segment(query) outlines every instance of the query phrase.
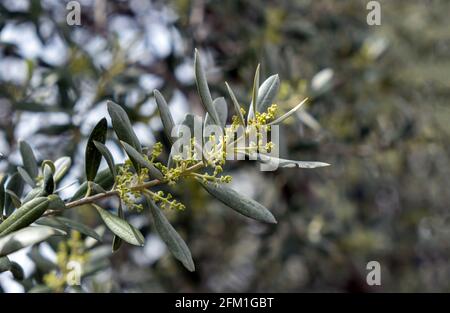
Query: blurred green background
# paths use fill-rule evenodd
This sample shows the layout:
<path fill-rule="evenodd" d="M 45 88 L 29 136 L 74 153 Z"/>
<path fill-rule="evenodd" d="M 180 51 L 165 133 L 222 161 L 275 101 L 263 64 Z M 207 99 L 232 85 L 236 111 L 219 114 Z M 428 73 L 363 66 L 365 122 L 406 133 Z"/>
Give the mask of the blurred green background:
<path fill-rule="evenodd" d="M 240 102 L 248 106 L 255 67 L 261 62 L 262 78 L 278 72 L 283 83 L 276 102 L 286 111 L 308 95 L 312 101 L 284 126 L 282 132 L 281 157 L 327 162 L 333 166 L 317 169 L 280 169 L 275 172 L 262 172 L 251 162 L 234 163 L 226 169 L 233 177 L 233 185 L 267 206 L 279 220 L 277 225 L 263 225 L 236 214 L 194 186 L 182 185 L 174 192 L 187 206 L 184 212 L 167 212 L 176 229 L 182 234 L 192 251 L 197 271 L 190 274 L 173 259 L 145 221 L 133 217 L 150 239 L 143 249 L 127 247 L 109 258 L 110 266 L 87 282 L 89 291 L 156 292 L 315 292 L 319 291 L 358 292 L 398 291 L 403 292 L 450 291 L 450 161 L 450 25 L 448 17 L 450 2 L 445 0 L 381 1 L 381 26 L 369 26 L 366 21 L 368 0 L 227 1 L 199 0 L 151 1 L 138 0 L 126 1 L 81 0 L 81 26 L 66 25 L 66 1 L 2 0 L 0 6 L 0 150 L 5 157 L 0 163 L 0 172 L 11 172 L 20 161 L 17 152 L 17 140 L 26 139 L 36 149 L 41 160 L 70 154 L 76 163 L 65 183 L 82 176 L 84 145 L 89 131 L 101 116 L 106 115 L 105 100 L 111 99 L 125 106 L 143 143 L 165 142 L 152 94 L 153 87 L 162 90 L 178 122 L 187 111 L 203 114 L 193 78 L 193 50 L 198 47 L 205 61 L 213 94 L 226 96 L 225 80 L 237 91 Z M 371 259 L 381 263 L 381 287 L 366 285 L 366 265 Z M 95 225 L 95 216 L 80 211 L 86 222 Z M 117 147 L 116 156 L 124 158 Z"/>

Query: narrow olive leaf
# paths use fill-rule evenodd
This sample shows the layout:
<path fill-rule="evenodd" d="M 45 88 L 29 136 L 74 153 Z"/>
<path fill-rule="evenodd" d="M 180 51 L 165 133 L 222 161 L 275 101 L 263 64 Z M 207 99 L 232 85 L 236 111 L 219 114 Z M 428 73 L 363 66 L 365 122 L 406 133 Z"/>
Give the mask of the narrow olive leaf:
<path fill-rule="evenodd" d="M 213 102 L 214 107 L 215 107 L 218 114 L 220 124 L 216 124 L 218 125 L 222 128 L 224 128 L 226 124 L 227 117 L 228 111 L 227 104 L 224 98 L 222 97 L 215 99 Z M 205 120 L 205 126 L 209 125 L 213 125 L 215 124 L 211 117 L 210 117 L 209 113 L 206 113 Z"/>
<path fill-rule="evenodd" d="M 105 193 L 106 191 L 103 187 L 98 184 L 97 184 L 93 182 L 91 182 L 91 186 L 92 190 L 94 193 L 95 194 L 101 193 Z"/>
<path fill-rule="evenodd" d="M 110 170 L 112 175 L 115 177 L 117 176 L 116 168 L 114 164 L 114 160 L 112 155 L 108 148 L 102 143 L 94 140 L 94 144 L 97 149 L 98 149 L 105 159 Z"/>
<path fill-rule="evenodd" d="M 102 187 L 103 189 L 108 190 L 113 186 L 115 179 L 108 168 L 107 168 L 98 172 L 94 182 Z M 83 182 L 76 192 L 74 194 L 70 200 L 71 201 L 79 200 L 80 199 L 86 194 L 87 190 L 87 182 Z M 119 165 L 116 165 L 116 172 L 118 169 Z M 95 194 L 95 190 L 92 194 L 92 195 Z"/>
<path fill-rule="evenodd" d="M 195 49 L 195 56 L 194 63 L 196 82 L 197 87 L 200 98 L 203 105 L 205 109 L 212 117 L 215 122 L 214 124 L 219 125 L 219 118 L 214 106 L 210 91 L 208 85 L 205 72 L 202 66 L 199 54 L 197 49 Z"/>
<path fill-rule="evenodd" d="M 269 125 L 274 125 L 279 124 L 296 112 L 308 99 L 309 98 L 305 98 L 305 99 L 293 108 L 278 118 L 268 124 Z"/>
<path fill-rule="evenodd" d="M 9 179 L 5 186 L 5 190 L 9 190 L 13 191 L 19 198 L 21 196 L 24 186 L 23 181 L 19 173 L 14 173 Z M 10 215 L 14 209 L 14 206 L 11 197 L 7 194 L 5 194 L 5 202 L 4 206 L 6 215 Z"/>
<path fill-rule="evenodd" d="M 169 222 L 158 206 L 154 203 L 152 199 L 147 198 L 147 203 L 149 207 L 153 220 L 154 226 L 161 238 L 166 244 L 173 255 L 177 259 L 191 272 L 195 271 L 195 267 L 190 250 L 189 249 L 184 241 Z"/>
<path fill-rule="evenodd" d="M 0 257 L 0 273 L 7 271 L 9 271 L 9 270 L 11 266 L 11 261 L 7 258 L 9 257 L 3 256 L 5 257 Z"/>
<path fill-rule="evenodd" d="M 41 197 L 49 195 L 48 194 L 41 185 L 40 187 L 33 188 L 25 197 L 22 202 L 24 204 L 33 199 L 37 197 Z"/>
<path fill-rule="evenodd" d="M 54 191 L 54 193 L 58 193 L 72 186 L 77 184 L 79 182 L 75 180 L 65 185 L 60 187 Z"/>
<path fill-rule="evenodd" d="M 322 162 L 310 161 L 300 161 L 278 158 L 267 155 L 261 154 L 252 154 L 251 156 L 252 158 L 264 163 L 270 164 L 271 166 L 280 167 L 292 168 L 296 167 L 301 168 L 309 168 L 309 169 L 313 168 L 324 167 L 329 166 L 330 164 Z"/>
<path fill-rule="evenodd" d="M 3 214 L 4 204 L 5 206 L 5 184 L 8 177 L 7 174 L 0 179 L 0 215 Z"/>
<path fill-rule="evenodd" d="M 94 180 L 101 162 L 102 157 L 102 153 L 98 150 L 94 142 L 95 141 L 99 142 L 104 144 L 106 140 L 107 130 L 107 122 L 106 118 L 102 118 L 97 124 L 92 131 L 88 139 L 86 147 L 85 156 L 85 169 L 86 177 L 89 182 Z"/>
<path fill-rule="evenodd" d="M 248 120 L 249 120 L 254 117 L 254 113 L 257 112 L 257 106 L 259 85 L 260 73 L 260 64 L 258 64 L 258 65 L 255 72 L 253 85 L 252 94 L 252 98 L 251 105 L 249 109 Z"/>
<path fill-rule="evenodd" d="M 259 90 L 256 104 L 256 108 L 257 112 L 264 112 L 272 105 L 275 98 L 279 90 L 280 84 L 280 80 L 278 74 L 276 74 L 271 76 L 264 81 L 259 88 Z"/>
<path fill-rule="evenodd" d="M 57 264 L 54 263 L 45 257 L 40 253 L 39 246 L 35 245 L 34 245 L 27 254 L 28 257 L 33 261 L 36 266 L 37 269 L 42 273 L 47 273 L 53 270 L 57 270 L 58 268 Z"/>
<path fill-rule="evenodd" d="M 123 241 L 121 238 L 114 234 L 112 246 L 112 251 L 113 253 L 119 250 L 122 245 Z M 119 202 L 118 213 L 118 217 L 122 219 L 124 219 L 123 209 L 122 205 L 122 201 Z"/>
<path fill-rule="evenodd" d="M 43 170 L 43 187 L 44 191 L 48 194 L 52 194 L 54 191 L 55 186 L 53 174 L 54 172 L 52 168 L 49 165 L 45 164 Z"/>
<path fill-rule="evenodd" d="M 20 175 L 25 182 L 32 187 L 35 187 L 36 184 L 35 183 L 34 178 L 33 180 L 25 169 L 21 167 L 17 167 L 17 170 Z"/>
<path fill-rule="evenodd" d="M 246 196 L 241 194 L 234 190 L 222 184 L 217 185 L 213 183 L 203 182 L 202 180 L 198 180 L 202 185 L 211 195 L 219 200 L 231 208 L 240 213 L 250 218 L 264 222 L 271 223 L 276 223 L 276 220 L 270 211 L 262 205 L 254 200 Z"/>
<path fill-rule="evenodd" d="M 69 228 L 76 230 L 85 235 L 93 238 L 101 242 L 102 240 L 101 238 L 94 230 L 87 226 L 77 221 L 60 216 L 59 217 L 55 217 L 56 220 Z"/>
<path fill-rule="evenodd" d="M 171 143 L 173 143 L 173 139 L 171 135 L 172 129 L 173 129 L 175 124 L 174 123 L 169 107 L 162 94 L 156 89 L 152 92 L 154 93 L 155 100 L 159 110 L 160 114 L 160 115 L 166 136 Z"/>
<path fill-rule="evenodd" d="M 33 180 L 38 176 L 39 172 L 39 170 L 35 156 L 32 149 L 29 144 L 25 141 L 19 141 L 19 148 L 23 163 L 24 167 L 26 171 Z"/>
<path fill-rule="evenodd" d="M 149 170 L 150 175 L 155 178 L 161 180 L 163 179 L 163 176 L 161 172 L 149 161 L 143 157 L 143 155 L 136 150 L 130 145 L 125 142 L 121 141 L 121 143 L 130 159 L 135 163 L 139 164 L 140 166 L 145 167 Z"/>
<path fill-rule="evenodd" d="M 50 200 L 46 197 L 38 197 L 24 204 L 4 220 L 2 224 L 0 224 L 0 236 L 3 236 L 7 234 L 17 230 L 25 227 L 29 225 L 39 218 L 47 209 L 49 205 Z"/>
<path fill-rule="evenodd" d="M 227 82 L 225 82 L 228 92 L 232 101 L 237 115 L 239 119 L 240 124 L 244 126 L 245 126 L 245 122 L 241 109 L 241 107 L 234 93 L 230 87 Z"/>
<path fill-rule="evenodd" d="M 108 111 L 112 121 L 113 128 L 116 134 L 120 140 L 126 142 L 132 146 L 136 150 L 141 153 L 141 145 L 138 138 L 133 130 L 132 125 L 125 110 L 119 105 L 111 101 L 107 101 Z"/>
<path fill-rule="evenodd" d="M 59 158 L 54 162 L 55 168 L 54 179 L 55 183 L 57 183 L 63 178 L 70 168 L 72 162 L 70 157 L 66 156 Z"/>
<path fill-rule="evenodd" d="M 100 216 L 106 225 L 114 234 L 118 236 L 125 241 L 131 244 L 138 246 L 144 246 L 144 238 L 140 231 L 124 220 L 115 215 L 114 215 L 95 204 L 92 204 L 97 210 Z"/>
<path fill-rule="evenodd" d="M 24 272 L 21 266 L 17 263 L 8 259 L 8 257 L 4 256 L 5 257 L 0 257 L 0 273 L 7 271 L 10 271 L 13 275 L 14 279 L 19 280 L 23 280 L 24 278 Z"/>
<path fill-rule="evenodd" d="M 21 205 L 21 201 L 19 197 L 12 191 L 10 190 L 6 190 L 6 194 L 11 198 L 12 203 L 15 208 L 19 208 Z"/>
<path fill-rule="evenodd" d="M 257 112 L 263 112 L 267 111 L 268 107 L 272 104 L 278 92 L 280 84 L 279 76 L 277 74 L 271 76 L 263 82 L 263 83 L 259 88 L 256 105 L 255 105 Z M 254 118 L 253 106 L 251 106 L 249 110 L 248 119 Z"/>
<path fill-rule="evenodd" d="M 33 223 L 32 225 L 39 225 L 46 226 L 62 230 L 66 232 L 70 231 L 69 230 L 69 227 L 68 227 L 60 222 L 61 221 L 56 220 L 55 217 L 48 217 L 42 216 Z"/>
<path fill-rule="evenodd" d="M 228 107 L 226 101 L 224 97 L 218 97 L 220 98 L 216 98 L 213 102 L 213 104 L 215 108 L 219 118 L 220 126 L 224 127 L 226 123 L 228 115 Z"/>
<path fill-rule="evenodd" d="M 46 226 L 31 226 L 23 229 L 18 230 L 0 238 L 0 257 L 8 255 L 23 248 L 30 246 L 43 241 L 52 236 L 59 235 L 66 235 L 66 233 L 58 229 L 53 228 Z"/>
<path fill-rule="evenodd" d="M 44 173 L 45 167 L 48 166 L 50 167 L 52 173 L 55 173 L 56 171 L 56 167 L 53 161 L 49 160 L 44 160 L 41 165 L 41 169 L 42 173 Z"/>

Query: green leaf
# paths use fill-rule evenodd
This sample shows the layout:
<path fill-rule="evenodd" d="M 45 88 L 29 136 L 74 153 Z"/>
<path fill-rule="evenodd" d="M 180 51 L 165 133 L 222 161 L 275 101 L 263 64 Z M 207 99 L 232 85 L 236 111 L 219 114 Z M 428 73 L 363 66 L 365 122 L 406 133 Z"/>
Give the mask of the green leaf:
<path fill-rule="evenodd" d="M 259 161 L 265 163 L 276 165 L 278 164 L 279 167 L 283 167 L 292 168 L 296 167 L 301 168 L 312 168 L 325 167 L 330 165 L 330 164 L 322 162 L 308 161 L 298 161 L 292 160 L 273 157 L 268 155 L 260 154 L 252 154 L 251 156 L 256 158 Z"/>
<path fill-rule="evenodd" d="M 5 256 L 1 257 L 0 258 L 0 273 L 7 271 L 10 271 L 13 275 L 13 277 L 17 280 L 23 280 L 24 278 L 24 274 L 23 270 L 19 264 L 13 261 L 11 261 Z"/>
<path fill-rule="evenodd" d="M 39 218 L 47 210 L 50 200 L 46 197 L 38 197 L 24 204 L 16 210 L 7 218 L 3 222 L 0 226 L 0 236 L 4 236 L 9 233 L 13 232 L 17 230 L 25 227 L 29 225 Z"/>
<path fill-rule="evenodd" d="M 12 191 L 10 190 L 6 190 L 6 194 L 11 198 L 12 203 L 15 208 L 19 208 L 21 205 L 21 201 L 19 197 Z"/>
<path fill-rule="evenodd" d="M 199 54 L 197 48 L 195 51 L 195 58 L 194 62 L 196 82 L 197 87 L 200 98 L 203 105 L 205 109 L 212 117 L 216 125 L 220 125 L 220 120 L 213 104 L 213 102 L 206 78 L 206 75 L 202 66 Z"/>
<path fill-rule="evenodd" d="M 60 230 L 46 226 L 32 226 L 22 229 L 18 230 L 0 238 L 0 257 L 8 255 L 23 248 L 30 246 L 43 241 L 52 236 L 59 235 L 66 235 L 66 233 Z"/>
<path fill-rule="evenodd" d="M 41 169 L 43 174 L 45 170 L 46 165 L 47 166 L 50 167 L 52 173 L 55 173 L 56 171 L 56 167 L 53 161 L 49 160 L 44 160 L 41 165 Z"/>
<path fill-rule="evenodd" d="M 116 177 L 117 175 L 113 157 L 111 153 L 107 147 L 102 143 L 97 141 L 94 141 L 94 144 L 97 149 L 98 149 L 105 159 L 113 177 Z"/>
<path fill-rule="evenodd" d="M 278 92 L 280 85 L 280 80 L 278 74 L 271 76 L 265 80 L 259 89 L 255 106 L 257 112 L 263 112 L 267 111 L 268 107 L 272 104 Z M 248 117 L 249 119 L 254 117 L 253 107 L 251 107 Z"/>
<path fill-rule="evenodd" d="M 276 223 L 276 220 L 270 211 L 262 205 L 254 200 L 246 196 L 241 194 L 234 190 L 222 184 L 215 185 L 215 183 L 203 182 L 202 180 L 198 180 L 202 185 L 211 195 L 219 200 L 231 208 L 240 213 L 246 216 L 259 221 L 270 223 Z"/>
<path fill-rule="evenodd" d="M 132 146 L 122 141 L 121 143 L 123 146 L 130 159 L 131 159 L 133 163 L 136 163 L 143 167 L 145 167 L 148 169 L 151 176 L 159 180 L 163 180 L 163 176 L 162 174 L 153 164 L 143 157 L 143 155 L 132 147 Z"/>
<path fill-rule="evenodd" d="M 71 165 L 72 162 L 70 157 L 66 156 L 64 157 L 58 158 L 54 163 L 55 168 L 54 179 L 55 183 L 58 183 L 64 176 L 68 171 L 70 169 Z"/>
<path fill-rule="evenodd" d="M 19 174 L 26 183 L 32 187 L 35 187 L 35 182 L 33 178 L 31 178 L 27 171 L 23 168 L 21 167 L 17 167 L 17 170 Z"/>
<path fill-rule="evenodd" d="M 102 153 L 99 151 L 94 143 L 96 141 L 104 144 L 106 140 L 107 130 L 107 123 L 106 118 L 102 118 L 97 124 L 92 131 L 87 142 L 85 154 L 85 169 L 86 177 L 89 182 L 94 180 L 101 162 L 102 157 Z"/>
<path fill-rule="evenodd" d="M 107 168 L 98 172 L 94 182 L 102 187 L 103 189 L 108 190 L 113 186 L 115 177 L 114 179 L 109 168 Z M 76 192 L 74 194 L 70 200 L 71 201 L 79 200 L 80 199 L 86 194 L 88 185 L 87 182 L 83 182 Z M 120 165 L 116 165 L 116 172 L 119 166 Z M 95 194 L 94 191 L 91 195 Z"/>
<path fill-rule="evenodd" d="M 5 203 L 5 184 L 8 177 L 9 176 L 5 175 L 0 179 L 0 216 L 1 214 L 2 216 Z"/>
<path fill-rule="evenodd" d="M 218 113 L 219 121 L 220 124 L 215 124 L 223 128 L 224 128 L 226 124 L 228 111 L 227 104 L 224 98 L 222 97 L 221 97 L 214 100 L 213 103 L 217 113 Z M 212 119 L 209 113 L 206 113 L 205 120 L 205 126 L 210 125 L 215 125 L 214 121 Z"/>
<path fill-rule="evenodd" d="M 18 173 L 14 173 L 9 179 L 5 186 L 5 190 L 9 190 L 13 191 L 19 198 L 21 196 L 24 186 L 23 181 Z M 13 205 L 11 197 L 7 194 L 5 196 L 5 205 L 4 203 L 5 212 L 7 216 L 11 214 L 14 209 L 14 205 Z"/>
<path fill-rule="evenodd" d="M 280 123 L 289 117 L 297 111 L 308 99 L 309 98 L 305 98 L 305 99 L 293 108 L 284 114 L 280 117 L 269 123 L 269 125 L 275 125 Z"/>
<path fill-rule="evenodd" d="M 70 229 L 59 221 L 54 218 L 56 217 L 48 217 L 42 216 L 34 222 L 34 224 L 39 225 L 41 225 L 51 227 L 62 230 L 66 232 Z"/>
<path fill-rule="evenodd" d="M 47 164 L 45 164 L 43 168 L 43 178 L 44 176 L 43 183 L 43 187 L 44 191 L 48 194 L 52 194 L 54 191 L 55 186 L 53 174 L 54 172 L 54 168 L 52 168 Z"/>
<path fill-rule="evenodd" d="M 147 202 L 153 219 L 154 226 L 161 238 L 166 244 L 173 255 L 177 259 L 191 272 L 195 271 L 195 267 L 190 250 L 189 249 L 184 241 L 169 222 L 165 216 L 156 204 L 151 199 L 147 198 Z"/>
<path fill-rule="evenodd" d="M 252 99 L 251 104 L 249 110 L 248 119 L 253 118 L 254 116 L 254 112 L 257 112 L 257 107 L 256 107 L 258 99 L 259 82 L 260 78 L 260 64 L 258 64 L 258 65 L 255 72 L 253 85 L 252 94 Z"/>
<path fill-rule="evenodd" d="M 35 244 L 27 254 L 28 257 L 33 261 L 36 266 L 37 270 L 42 273 L 47 273 L 53 270 L 57 270 L 58 266 L 54 263 L 42 255 L 39 250 L 39 246 Z"/>
<path fill-rule="evenodd" d="M 97 184 L 94 182 L 90 182 L 91 186 L 91 191 L 93 191 L 95 195 L 96 194 L 101 193 L 105 193 L 106 191 L 103 187 L 98 184 Z"/>
<path fill-rule="evenodd" d="M 25 197 L 22 202 L 24 204 L 33 199 L 37 197 L 47 196 L 48 194 L 41 185 L 40 187 L 33 188 Z"/>
<path fill-rule="evenodd" d="M 123 108 L 117 104 L 111 101 L 107 101 L 108 111 L 112 121 L 113 128 L 116 134 L 120 140 L 125 142 L 132 146 L 136 150 L 139 152 L 142 152 L 141 145 L 134 131 L 133 130 L 132 125 L 129 119 L 127 114 Z"/>
<path fill-rule="evenodd" d="M 161 93 L 156 89 L 152 92 L 154 93 L 155 100 L 159 110 L 160 114 L 160 115 L 166 136 L 171 143 L 173 143 L 173 140 L 171 134 L 175 124 L 174 123 L 169 107 L 167 103 Z"/>
<path fill-rule="evenodd" d="M 26 171 L 33 180 L 38 176 L 39 172 L 39 170 L 35 156 L 32 149 L 29 144 L 25 141 L 19 141 L 19 148 L 23 162 L 24 167 Z"/>
<path fill-rule="evenodd" d="M 125 241 L 131 244 L 138 246 L 144 246 L 144 238 L 140 231 L 124 220 L 112 214 L 95 204 L 91 204 L 96 208 L 100 215 L 100 216 L 106 225 L 114 234 L 118 236 Z"/>
<path fill-rule="evenodd" d="M 119 237 L 115 235 L 114 235 L 113 239 L 112 250 L 113 253 L 119 250 L 123 242 L 123 240 Z M 121 200 L 119 203 L 118 212 L 118 217 L 122 219 L 124 219 L 123 209 Z"/>
<path fill-rule="evenodd" d="M 241 125 L 245 126 L 245 121 L 243 115 L 241 111 L 241 107 L 234 93 L 231 88 L 228 84 L 229 83 L 225 82 L 228 92 L 232 101 L 237 115 L 239 119 Z"/>
<path fill-rule="evenodd" d="M 11 266 L 11 261 L 7 258 L 9 257 L 3 256 L 5 257 L 0 257 L 0 273 L 7 271 L 9 271 L 9 270 Z"/>
<path fill-rule="evenodd" d="M 93 238 L 101 242 L 102 240 L 101 238 L 94 230 L 87 226 L 77 221 L 72 220 L 61 216 L 55 217 L 55 221 L 56 220 L 67 227 L 78 231 L 83 234 Z"/>

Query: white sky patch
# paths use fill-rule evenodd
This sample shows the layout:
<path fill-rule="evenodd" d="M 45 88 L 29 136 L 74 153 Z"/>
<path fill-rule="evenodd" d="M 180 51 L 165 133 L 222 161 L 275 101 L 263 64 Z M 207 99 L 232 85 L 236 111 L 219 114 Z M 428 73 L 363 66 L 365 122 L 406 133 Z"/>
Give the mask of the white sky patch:
<path fill-rule="evenodd" d="M 11 23 L 7 23 L 3 29 L 0 35 L 0 40 L 8 43 L 12 43 L 17 45 L 21 54 L 28 58 L 36 58 L 42 51 L 43 47 L 36 34 L 35 29 L 32 23 L 15 24 Z"/>
<path fill-rule="evenodd" d="M 21 284 L 14 280 L 12 274 L 9 272 L 5 272 L 0 274 L 0 284 L 5 292 L 6 293 L 23 293 L 25 290 L 23 286 Z"/>
<path fill-rule="evenodd" d="M 13 11 L 20 12 L 24 12 L 28 11 L 29 5 L 29 0 L 3 0 L 2 3 L 8 10 Z"/>
<path fill-rule="evenodd" d="M 44 61 L 53 65 L 61 65 L 67 60 L 68 54 L 68 48 L 59 36 L 53 36 L 49 42 L 41 51 L 40 55 Z"/>
<path fill-rule="evenodd" d="M 154 144 L 155 142 L 155 138 L 153 134 L 152 129 L 147 125 L 143 123 L 136 123 L 132 126 L 138 138 L 142 145 L 146 146 L 150 146 Z"/>
<path fill-rule="evenodd" d="M 8 57 L 0 59 L 0 80 L 6 81 L 18 84 L 23 84 L 27 77 L 27 66 L 25 61 L 15 58 L 11 57 Z"/>
<path fill-rule="evenodd" d="M 188 84 L 193 82 L 195 78 L 194 71 L 193 63 L 191 59 L 187 60 L 178 66 L 175 70 L 175 74 L 177 78 L 180 82 L 184 84 Z"/>
<path fill-rule="evenodd" d="M 135 262 L 141 266 L 146 266 L 150 265 L 162 257 L 166 251 L 166 247 L 160 238 L 152 234 L 145 237 L 145 246 L 142 248 L 132 250 L 132 257 Z"/>
<path fill-rule="evenodd" d="M 149 92 L 152 92 L 154 89 L 159 87 L 162 83 L 162 79 L 155 75 L 151 74 L 144 74 L 139 76 L 139 85 L 144 89 Z"/>
<path fill-rule="evenodd" d="M 27 256 L 27 254 L 31 249 L 31 247 L 27 247 L 8 255 L 8 258 L 12 261 L 19 263 L 24 271 L 25 277 L 29 277 L 33 272 L 35 268 L 35 266 L 31 259 Z"/>
<path fill-rule="evenodd" d="M 139 113 L 145 116 L 149 116 L 150 115 L 154 112 L 156 108 L 156 104 L 154 100 L 155 99 L 150 99 L 145 102 L 144 102 L 140 108 Z"/>
<path fill-rule="evenodd" d="M 58 112 L 47 112 L 45 113 L 27 112 L 23 111 L 20 116 L 20 120 L 17 122 L 15 133 L 16 138 L 25 139 L 35 133 L 37 129 L 43 126 L 58 125 L 64 124 L 69 122 L 69 117 L 66 113 Z"/>
<path fill-rule="evenodd" d="M 171 34 L 169 29 L 164 25 L 152 23 L 147 26 L 146 41 L 153 50 L 154 53 L 157 57 L 162 58 L 166 57 L 171 51 Z"/>
<path fill-rule="evenodd" d="M 56 264 L 57 258 L 56 253 L 47 242 L 42 242 L 39 246 L 39 251 L 42 256 L 50 261 L 55 262 Z"/>
<path fill-rule="evenodd" d="M 169 103 L 169 105 L 170 111 L 176 124 L 180 123 L 183 119 L 185 115 L 185 114 L 189 112 L 189 108 L 187 102 L 187 100 L 183 93 L 177 90 L 178 91 L 175 91 L 173 96 Z"/>

